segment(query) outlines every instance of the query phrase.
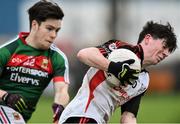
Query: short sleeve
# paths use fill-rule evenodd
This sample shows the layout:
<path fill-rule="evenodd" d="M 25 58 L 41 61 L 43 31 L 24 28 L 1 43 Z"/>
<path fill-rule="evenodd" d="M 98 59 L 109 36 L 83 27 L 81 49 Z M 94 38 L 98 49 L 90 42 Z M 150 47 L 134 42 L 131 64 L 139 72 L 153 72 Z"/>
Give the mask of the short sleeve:
<path fill-rule="evenodd" d="M 102 54 L 106 57 L 114 50 L 117 49 L 124 47 L 125 45 L 129 45 L 127 43 L 122 41 L 113 39 L 114 40 L 110 40 L 99 46 L 97 46 L 97 47 Z"/>
<path fill-rule="evenodd" d="M 141 99 L 141 97 L 142 97 L 144 93 L 142 94 L 141 94 L 133 98 L 129 101 L 121 106 L 121 114 L 126 111 L 133 113 L 135 116 L 136 117 L 138 112 Z"/>
<path fill-rule="evenodd" d="M 51 60 L 52 58 L 53 74 L 53 81 L 54 83 L 62 81 L 63 82 L 69 83 L 69 65 L 68 60 L 66 56 L 62 51 L 57 48 L 55 48 L 55 52 L 53 54 Z"/>

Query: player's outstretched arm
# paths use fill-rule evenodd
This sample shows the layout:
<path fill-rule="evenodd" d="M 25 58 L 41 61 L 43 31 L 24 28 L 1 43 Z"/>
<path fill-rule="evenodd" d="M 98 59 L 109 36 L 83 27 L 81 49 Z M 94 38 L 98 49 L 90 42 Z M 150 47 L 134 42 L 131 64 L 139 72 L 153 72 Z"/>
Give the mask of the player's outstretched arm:
<path fill-rule="evenodd" d="M 0 93 L 2 93 L 1 96 L 1 100 L 8 106 L 21 113 L 25 110 L 28 109 L 28 105 L 21 95 L 17 94 L 14 94 L 6 92 L 1 90 Z"/>
<path fill-rule="evenodd" d="M 122 62 L 116 63 L 110 61 L 102 55 L 98 48 L 92 47 L 88 47 L 90 48 L 85 48 L 79 51 L 77 55 L 78 59 L 82 62 L 89 66 L 97 68 L 101 70 L 107 71 L 113 74 L 118 78 L 120 79 L 122 83 L 127 82 L 130 84 L 129 81 L 130 77 L 131 79 L 138 78 L 133 76 L 137 73 L 139 73 L 134 70 L 130 69 L 128 65 L 129 65 L 135 62 L 130 60 Z M 123 66 L 124 65 L 126 66 Z M 121 73 L 122 72 L 124 73 Z"/>
<path fill-rule="evenodd" d="M 102 55 L 102 54 L 99 50 L 98 48 L 92 47 L 88 47 L 90 48 L 85 48 L 79 51 L 77 55 L 77 57 L 81 62 L 85 63 L 85 64 L 90 66 L 93 67 L 106 71 L 108 70 L 108 68 L 110 61 Z"/>
<path fill-rule="evenodd" d="M 120 123 L 123 124 L 137 124 L 137 121 L 135 115 L 133 113 L 125 111 L 125 112 L 122 113 Z"/>
<path fill-rule="evenodd" d="M 55 94 L 54 101 L 54 102 L 52 106 L 53 112 L 53 122 L 54 124 L 58 124 L 59 119 L 61 115 L 61 114 L 63 111 L 66 105 L 68 104 L 69 100 L 68 87 L 69 85 L 67 83 L 63 82 L 58 82 L 54 83 Z"/>

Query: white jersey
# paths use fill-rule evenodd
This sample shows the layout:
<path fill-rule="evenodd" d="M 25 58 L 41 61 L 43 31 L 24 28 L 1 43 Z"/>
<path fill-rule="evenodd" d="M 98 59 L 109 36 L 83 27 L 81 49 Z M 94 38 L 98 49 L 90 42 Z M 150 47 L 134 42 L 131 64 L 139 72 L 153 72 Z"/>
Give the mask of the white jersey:
<path fill-rule="evenodd" d="M 13 109 L 7 106 L 0 105 L 0 124 L 26 124 L 21 114 Z"/>
<path fill-rule="evenodd" d="M 95 68 L 91 67 L 86 74 L 83 80 L 83 81 L 82 85 L 74 99 L 69 103 L 63 112 L 58 123 L 61 124 L 68 118 L 71 117 L 83 117 L 92 118 L 98 122 L 99 123 L 107 123 L 110 117 L 116 108 L 130 100 L 132 98 L 138 95 L 143 93 L 147 88 L 149 83 L 149 76 L 148 72 L 141 72 L 138 79 L 134 85 L 129 85 L 125 87 L 119 87 L 113 88 L 108 85 L 103 71 Z"/>

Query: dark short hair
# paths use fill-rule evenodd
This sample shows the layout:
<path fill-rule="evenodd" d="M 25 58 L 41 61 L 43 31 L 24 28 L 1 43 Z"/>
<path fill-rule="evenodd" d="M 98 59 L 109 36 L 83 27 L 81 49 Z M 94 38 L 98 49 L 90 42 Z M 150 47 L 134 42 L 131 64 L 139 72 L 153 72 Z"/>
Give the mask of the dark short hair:
<path fill-rule="evenodd" d="M 57 4 L 58 3 L 55 3 L 49 2 L 45 0 L 42 0 L 36 3 L 31 7 L 30 7 L 28 11 L 30 24 L 30 29 L 31 27 L 32 21 L 35 20 L 39 23 L 37 24 L 42 24 L 40 23 L 46 21 L 46 20 L 51 18 L 52 19 L 58 19 L 62 20 L 64 16 L 64 14 L 62 10 Z"/>
<path fill-rule="evenodd" d="M 169 49 L 169 53 L 170 52 L 176 51 L 175 50 L 177 47 L 177 41 L 175 33 L 174 35 L 174 30 L 169 23 L 168 21 L 166 25 L 164 25 L 157 23 L 152 22 L 154 21 L 149 21 L 143 28 L 143 29 L 139 35 L 138 43 L 141 43 L 145 36 L 145 35 L 149 34 L 155 39 L 164 39 L 165 47 Z"/>

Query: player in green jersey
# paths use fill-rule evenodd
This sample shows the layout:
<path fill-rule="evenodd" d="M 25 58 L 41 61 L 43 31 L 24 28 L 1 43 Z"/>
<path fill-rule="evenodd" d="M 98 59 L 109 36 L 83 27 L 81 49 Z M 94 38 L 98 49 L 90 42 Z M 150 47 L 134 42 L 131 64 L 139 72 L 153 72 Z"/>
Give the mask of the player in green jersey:
<path fill-rule="evenodd" d="M 58 31 L 61 29 L 61 23 L 64 16 L 63 12 L 59 6 L 55 3 L 44 1 L 46 0 L 41 0 L 30 7 L 28 11 L 30 24 L 30 32 L 21 32 L 17 38 L 5 44 L 0 47 L 0 99 L 1 97 L 0 106 L 0 123 L 26 123 L 30 118 L 33 112 L 35 111 L 37 103 L 44 90 L 52 79 L 54 86 L 55 93 L 54 102 L 52 108 L 54 113 L 53 118 L 53 122 L 57 123 L 62 111 L 69 101 L 68 89 L 69 81 L 69 77 L 68 62 L 65 54 L 54 45 L 53 42 L 57 36 Z"/>

